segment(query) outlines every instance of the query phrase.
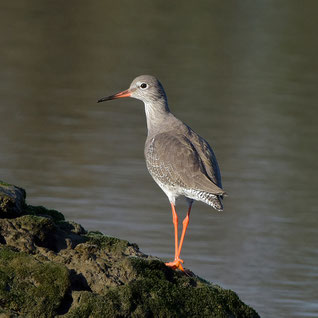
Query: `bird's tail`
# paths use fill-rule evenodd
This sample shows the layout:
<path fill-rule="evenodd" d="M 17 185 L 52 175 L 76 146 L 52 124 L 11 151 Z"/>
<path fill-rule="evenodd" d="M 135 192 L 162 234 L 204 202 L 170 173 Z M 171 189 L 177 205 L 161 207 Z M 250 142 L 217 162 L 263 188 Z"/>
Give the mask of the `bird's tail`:
<path fill-rule="evenodd" d="M 212 207 L 218 211 L 223 211 L 223 197 L 221 196 L 216 196 L 210 200 L 210 202 L 213 204 L 210 204 Z"/>
<path fill-rule="evenodd" d="M 206 193 L 205 201 L 204 202 L 211 206 L 218 211 L 223 211 L 223 200 L 222 196 L 215 195 L 208 193 Z"/>
<path fill-rule="evenodd" d="M 223 195 L 218 195 L 212 194 L 208 192 L 202 191 L 195 191 L 195 199 L 198 200 L 199 200 L 211 206 L 218 211 L 223 211 L 223 204 L 222 199 L 223 201 Z"/>

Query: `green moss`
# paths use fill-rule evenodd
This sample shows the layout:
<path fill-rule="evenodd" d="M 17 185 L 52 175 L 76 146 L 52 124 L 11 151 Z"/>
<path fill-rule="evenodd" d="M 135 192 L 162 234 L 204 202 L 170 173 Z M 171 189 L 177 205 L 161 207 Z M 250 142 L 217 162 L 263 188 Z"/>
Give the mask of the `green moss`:
<path fill-rule="evenodd" d="M 101 232 L 95 231 L 90 231 L 86 236 L 89 242 L 97 246 L 102 249 L 106 249 L 107 251 L 112 252 L 118 254 L 123 253 L 128 246 L 129 246 L 129 242 L 125 240 L 123 240 L 113 237 L 103 235 Z"/>
<path fill-rule="evenodd" d="M 44 208 L 46 207 L 41 206 L 37 206 L 27 205 L 25 209 L 25 214 L 35 215 L 40 216 L 50 216 L 54 221 L 55 222 L 64 221 L 65 219 L 63 214 L 55 210 L 49 209 Z"/>
<path fill-rule="evenodd" d="M 125 315 L 125 308 L 129 306 L 132 313 L 138 316 L 142 313 L 145 317 L 147 312 L 155 317 L 228 317 L 234 313 L 238 317 L 252 317 L 255 312 L 241 302 L 235 293 L 200 281 L 196 278 L 189 277 L 181 273 L 171 270 L 159 261 L 149 261 L 138 258 L 132 258 L 133 265 L 139 274 L 137 279 L 124 286 L 120 286 L 117 290 L 117 295 L 120 299 L 121 307 L 124 312 L 120 313 Z"/>
<path fill-rule="evenodd" d="M 6 247 L 2 247 L 1 249 L 0 247 L 0 255 L 1 265 L 4 264 L 6 264 L 17 256 L 17 253 L 14 249 Z"/>
<path fill-rule="evenodd" d="M 23 253 L 14 251 L 12 248 L 2 247 L 0 250 L 0 304 L 3 308 L 26 314 L 30 317 L 53 317 L 57 312 L 70 285 L 69 275 L 66 267 L 52 262 L 40 262 L 28 255 Z"/>
<path fill-rule="evenodd" d="M 0 186 L 10 187 L 14 186 L 12 185 L 7 183 L 1 180 L 0 181 Z"/>
<path fill-rule="evenodd" d="M 87 291 L 80 291 L 77 296 L 80 299 L 78 307 L 73 308 L 63 317 L 68 318 L 85 318 L 92 317 L 96 318 L 115 317 L 121 317 L 117 314 L 120 312 L 119 307 L 120 309 L 120 304 L 113 302 L 113 299 L 97 295 Z"/>
<path fill-rule="evenodd" d="M 32 229 L 36 228 L 41 229 L 46 227 L 50 225 L 51 227 L 53 224 L 52 220 L 46 217 L 34 215 L 24 215 L 15 219 L 19 221 L 23 227 L 31 230 Z"/>
<path fill-rule="evenodd" d="M 16 219 L 18 224 L 24 229 L 28 231 L 28 233 L 32 235 L 34 240 L 34 243 L 39 244 L 40 242 L 45 243 L 43 242 L 49 240 L 49 238 L 50 233 L 53 233 L 55 229 L 55 225 L 53 221 L 49 218 L 40 216 L 32 215 L 25 215 Z"/>
<path fill-rule="evenodd" d="M 0 210 L 2 214 L 0 235 L 0 317 L 53 317 L 57 316 L 70 318 L 93 317 L 247 317 L 259 317 L 255 311 L 241 302 L 235 293 L 211 284 L 197 277 L 190 277 L 181 272 L 170 270 L 163 262 L 146 257 L 130 256 L 134 255 L 143 256 L 138 251 L 138 247 L 118 238 L 106 236 L 99 232 L 86 232 L 80 225 L 70 221 L 66 222 L 60 212 L 39 206 L 25 205 L 25 190 L 0 181 Z M 30 252 L 27 254 L 19 251 L 18 249 Z M 58 264 L 47 259 L 55 260 Z"/>
<path fill-rule="evenodd" d="M 241 302 L 235 293 L 207 283 L 195 277 L 189 277 L 179 272 L 174 271 L 166 267 L 162 262 L 154 260 L 149 260 L 133 257 L 130 260 L 133 267 L 138 273 L 135 279 L 126 284 L 111 288 L 106 292 L 104 296 L 95 296 L 90 292 L 86 292 L 81 295 L 80 300 L 76 307 L 72 308 L 65 317 L 69 318 L 78 317 L 171 317 L 258 317 L 256 312 Z"/>

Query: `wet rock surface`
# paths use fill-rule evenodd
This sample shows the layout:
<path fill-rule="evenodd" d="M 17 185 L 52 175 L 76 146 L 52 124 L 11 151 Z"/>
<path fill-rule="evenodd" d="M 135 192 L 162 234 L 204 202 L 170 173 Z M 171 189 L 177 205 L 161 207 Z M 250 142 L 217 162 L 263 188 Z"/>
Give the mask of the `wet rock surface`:
<path fill-rule="evenodd" d="M 97 232 L 86 232 L 80 225 L 70 221 L 66 221 L 61 213 L 41 207 L 30 206 L 25 203 L 25 193 L 23 189 L 0 182 L 0 317 L 260 317 L 253 309 L 243 303 L 234 292 L 207 282 L 191 273 L 187 275 L 181 272 L 170 270 L 161 260 L 141 253 L 137 245 Z"/>

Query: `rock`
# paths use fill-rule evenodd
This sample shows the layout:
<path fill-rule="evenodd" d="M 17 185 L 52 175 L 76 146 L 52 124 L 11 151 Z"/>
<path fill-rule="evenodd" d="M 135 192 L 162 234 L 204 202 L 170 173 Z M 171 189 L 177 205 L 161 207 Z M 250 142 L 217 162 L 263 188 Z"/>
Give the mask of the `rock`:
<path fill-rule="evenodd" d="M 28 206 L 24 201 L 25 191 L 17 187 L 0 184 L 0 198 L 11 197 L 1 207 L 9 217 L 0 219 L 0 317 L 90 317 L 260 317 L 253 309 L 243 303 L 234 292 L 209 283 L 194 275 L 190 276 L 166 267 L 161 260 L 143 254 L 136 245 L 120 239 L 106 236 L 99 232 L 87 232 L 78 224 L 66 221 L 61 213 L 41 207 Z"/>
<path fill-rule="evenodd" d="M 64 265 L 51 262 L 42 262 L 27 254 L 19 251 L 11 247 L 5 246 L 0 249 L 0 257 L 1 261 L 0 266 L 1 283 L 0 292 L 1 305 L 19 315 L 31 315 L 34 317 L 44 317 L 44 313 L 52 314 L 59 311 L 63 307 L 65 298 L 70 286 L 69 272 Z"/>
<path fill-rule="evenodd" d="M 24 189 L 13 186 L 2 181 L 0 181 L 0 218 L 7 217 L 5 218 L 15 217 L 22 214 L 25 203 L 25 197 L 26 195 Z"/>

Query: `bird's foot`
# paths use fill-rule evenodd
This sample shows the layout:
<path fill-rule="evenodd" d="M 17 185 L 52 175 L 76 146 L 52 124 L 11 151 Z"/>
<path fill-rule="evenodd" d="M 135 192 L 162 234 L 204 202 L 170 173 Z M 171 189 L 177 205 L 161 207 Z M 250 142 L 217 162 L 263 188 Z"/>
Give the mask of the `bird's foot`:
<path fill-rule="evenodd" d="M 172 262 L 165 263 L 165 265 L 172 268 L 173 269 L 178 269 L 184 272 L 185 272 L 184 268 L 182 267 L 181 263 L 185 263 L 184 262 L 182 259 L 178 258 L 177 258 Z"/>

